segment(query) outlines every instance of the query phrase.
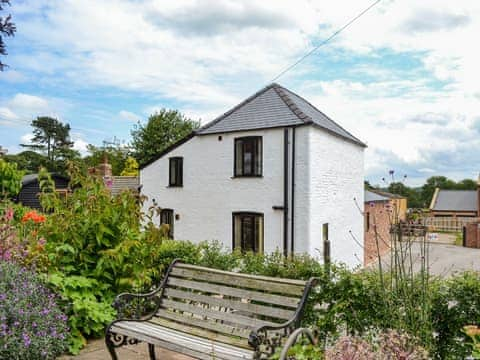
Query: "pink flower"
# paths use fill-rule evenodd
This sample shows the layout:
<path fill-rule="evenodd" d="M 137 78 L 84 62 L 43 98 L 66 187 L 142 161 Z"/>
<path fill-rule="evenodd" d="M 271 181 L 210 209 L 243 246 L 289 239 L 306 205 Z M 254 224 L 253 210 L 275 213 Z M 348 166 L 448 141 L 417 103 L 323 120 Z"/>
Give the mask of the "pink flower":
<path fill-rule="evenodd" d="M 13 218 L 14 214 L 14 210 L 11 208 L 10 208 L 6 210 L 5 216 L 7 221 L 11 221 Z"/>
<path fill-rule="evenodd" d="M 43 237 L 38 240 L 38 243 L 40 246 L 44 246 L 46 243 L 45 237 L 44 239 Z"/>

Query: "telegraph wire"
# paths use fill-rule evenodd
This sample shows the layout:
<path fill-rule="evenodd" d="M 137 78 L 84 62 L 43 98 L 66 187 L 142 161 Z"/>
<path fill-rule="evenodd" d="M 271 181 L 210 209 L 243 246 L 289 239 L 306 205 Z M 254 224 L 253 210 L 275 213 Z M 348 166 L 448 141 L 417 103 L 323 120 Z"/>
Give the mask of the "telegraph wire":
<path fill-rule="evenodd" d="M 324 40 L 318 45 L 304 55 L 295 62 L 287 67 L 283 70 L 269 82 L 273 83 L 279 78 L 292 69 L 304 60 L 315 52 L 321 47 L 326 44 L 335 37 L 352 24 L 371 9 L 383 0 L 377 0 L 369 6 L 349 21 L 346 24 L 336 31 L 326 39 Z"/>

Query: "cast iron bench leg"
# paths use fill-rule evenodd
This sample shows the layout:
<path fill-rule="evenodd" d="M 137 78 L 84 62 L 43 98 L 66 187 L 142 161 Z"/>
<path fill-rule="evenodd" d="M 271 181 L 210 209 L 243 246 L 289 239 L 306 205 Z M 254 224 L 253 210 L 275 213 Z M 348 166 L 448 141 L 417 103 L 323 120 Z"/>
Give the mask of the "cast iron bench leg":
<path fill-rule="evenodd" d="M 149 352 L 150 360 L 156 360 L 155 353 L 155 348 L 153 344 L 148 344 L 148 348 Z"/>

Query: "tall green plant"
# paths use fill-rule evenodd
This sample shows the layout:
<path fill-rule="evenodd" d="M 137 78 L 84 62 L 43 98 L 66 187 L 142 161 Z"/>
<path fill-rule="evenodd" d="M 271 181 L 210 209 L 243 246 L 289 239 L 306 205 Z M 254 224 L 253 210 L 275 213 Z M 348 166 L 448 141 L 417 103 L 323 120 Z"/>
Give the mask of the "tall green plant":
<path fill-rule="evenodd" d="M 0 194 L 2 198 L 8 198 L 16 196 L 20 192 L 21 186 L 21 181 L 23 176 L 23 172 L 17 169 L 17 163 L 9 163 L 2 159 L 0 159 Z"/>

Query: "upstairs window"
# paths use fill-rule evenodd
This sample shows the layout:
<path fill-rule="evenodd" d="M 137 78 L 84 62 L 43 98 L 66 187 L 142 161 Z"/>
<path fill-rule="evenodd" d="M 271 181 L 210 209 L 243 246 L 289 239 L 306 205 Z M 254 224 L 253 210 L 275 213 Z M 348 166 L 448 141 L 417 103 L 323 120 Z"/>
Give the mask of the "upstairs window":
<path fill-rule="evenodd" d="M 234 176 L 239 177 L 249 177 L 262 176 L 262 137 L 257 136 L 255 137 L 244 137 L 235 139 L 235 153 Z"/>
<path fill-rule="evenodd" d="M 168 225 L 168 238 L 173 239 L 174 234 L 173 230 L 175 229 L 173 228 L 174 222 L 174 213 L 172 209 L 162 209 L 160 213 L 160 225 Z"/>
<path fill-rule="evenodd" d="M 253 213 L 233 213 L 233 249 L 239 249 L 243 252 L 252 251 L 256 253 L 263 253 L 264 247 L 263 232 L 263 214 Z"/>
<path fill-rule="evenodd" d="M 173 157 L 169 159 L 169 186 L 174 187 L 179 187 L 183 186 L 183 158 L 181 157 Z"/>

